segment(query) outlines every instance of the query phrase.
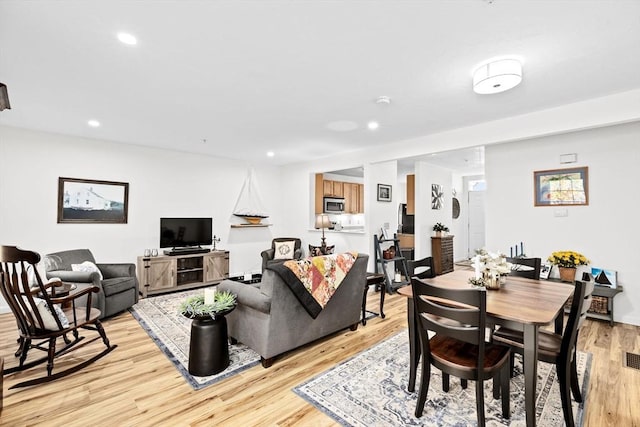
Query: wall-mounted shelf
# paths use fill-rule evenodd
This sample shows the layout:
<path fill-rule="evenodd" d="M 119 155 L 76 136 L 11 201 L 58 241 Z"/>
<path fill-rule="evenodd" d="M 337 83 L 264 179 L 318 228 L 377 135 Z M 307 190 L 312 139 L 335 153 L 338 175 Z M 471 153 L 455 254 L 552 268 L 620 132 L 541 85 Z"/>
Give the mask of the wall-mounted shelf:
<path fill-rule="evenodd" d="M 273 225 L 271 224 L 231 224 L 231 228 L 248 228 L 263 227 L 267 227 Z"/>

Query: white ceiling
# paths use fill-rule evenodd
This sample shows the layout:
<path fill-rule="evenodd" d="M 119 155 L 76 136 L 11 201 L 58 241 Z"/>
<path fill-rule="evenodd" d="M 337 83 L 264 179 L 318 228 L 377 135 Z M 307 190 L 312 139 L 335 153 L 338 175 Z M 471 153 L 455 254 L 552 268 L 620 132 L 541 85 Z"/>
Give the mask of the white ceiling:
<path fill-rule="evenodd" d="M 302 1 L 49 1 L 0 0 L 0 82 L 7 83 L 12 109 L 0 112 L 0 124 L 114 141 L 174 149 L 277 165 L 359 149 L 375 148 L 388 143 L 634 89 L 640 88 L 640 0 L 596 1 L 560 0 Z M 524 62 L 524 80 L 516 89 L 496 95 L 476 95 L 471 89 L 471 73 L 478 63 L 500 55 L 517 55 Z M 138 38 L 137 46 L 122 45 L 115 36 L 120 31 L 130 32 Z M 354 122 L 358 129 L 340 132 L 329 129 L 330 124 L 342 121 Z M 378 105 L 373 101 L 382 94 L 391 97 L 391 105 Z M 365 123 L 377 119 L 381 128 L 370 132 Z M 86 126 L 89 118 L 101 121 L 99 129 Z M 276 152 L 274 158 L 265 157 L 268 150 Z"/>

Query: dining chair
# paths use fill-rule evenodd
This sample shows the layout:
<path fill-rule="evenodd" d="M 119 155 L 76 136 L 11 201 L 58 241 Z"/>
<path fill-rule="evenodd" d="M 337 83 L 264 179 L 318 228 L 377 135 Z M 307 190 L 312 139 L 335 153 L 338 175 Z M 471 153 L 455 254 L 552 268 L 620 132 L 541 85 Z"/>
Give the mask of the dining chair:
<path fill-rule="evenodd" d="M 415 314 L 422 352 L 422 367 L 419 394 L 415 412 L 416 417 L 422 416 L 429 386 L 432 365 L 442 371 L 443 390 L 448 391 L 450 374 L 465 380 L 476 380 L 476 406 L 478 425 L 485 426 L 484 393 L 484 380 L 493 379 L 493 398 L 501 397 L 503 417 L 510 418 L 509 395 L 509 347 L 485 342 L 486 310 L 486 292 L 485 288 L 453 289 L 434 286 L 414 277 L 412 281 L 413 298 Z M 429 332 L 436 333 L 429 339 Z"/>
<path fill-rule="evenodd" d="M 572 303 L 566 326 L 562 335 L 541 329 L 538 338 L 538 360 L 555 364 L 558 378 L 565 422 L 567 426 L 574 426 L 569 387 L 576 401 L 583 402 L 578 381 L 576 365 L 576 344 L 579 330 L 585 319 L 591 303 L 594 283 L 576 281 Z M 513 352 L 523 355 L 524 341 L 523 332 L 500 327 L 493 335 L 493 342 L 510 346 L 512 351 L 511 366 L 513 366 Z"/>
<path fill-rule="evenodd" d="M 540 279 L 541 262 L 541 258 L 533 258 L 511 257 L 507 257 L 506 260 L 508 263 L 512 264 L 512 269 L 510 275 L 514 276 L 523 277 L 536 280 Z"/>
<path fill-rule="evenodd" d="M 410 278 L 415 276 L 421 279 L 435 277 L 434 265 L 432 257 L 427 257 L 417 260 L 407 260 L 407 268 Z M 416 274 L 416 269 L 418 271 Z"/>

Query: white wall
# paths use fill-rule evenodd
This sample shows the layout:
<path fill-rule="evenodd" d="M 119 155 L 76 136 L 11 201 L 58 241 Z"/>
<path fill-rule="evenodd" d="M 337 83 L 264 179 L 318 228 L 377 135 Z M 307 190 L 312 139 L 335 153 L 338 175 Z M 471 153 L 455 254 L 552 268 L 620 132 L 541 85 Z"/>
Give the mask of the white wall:
<path fill-rule="evenodd" d="M 433 234 L 433 227 L 438 221 L 451 229 L 452 224 L 451 207 L 452 181 L 452 175 L 451 170 L 422 162 L 416 162 L 415 167 L 416 176 L 415 181 L 415 258 L 420 259 L 427 256 L 431 256 L 431 237 Z M 443 204 L 442 209 L 432 209 L 431 196 L 432 184 L 438 184 L 442 186 L 443 194 Z"/>
<path fill-rule="evenodd" d="M 637 187 L 637 172 L 640 161 L 640 122 L 486 147 L 485 168 L 487 185 L 486 232 L 488 249 L 509 253 L 509 247 L 523 240 L 526 255 L 545 259 L 555 250 L 575 250 L 587 256 L 594 266 L 617 270 L 619 283 L 624 286 L 624 292 L 615 297 L 615 320 L 640 326 L 640 269 L 638 245 L 640 241 L 640 226 L 638 222 L 640 199 Z M 589 205 L 569 207 L 533 207 L 533 172 L 537 170 L 555 169 L 574 166 L 589 166 Z M 559 156 L 566 153 L 577 153 L 578 160 L 576 164 L 563 165 L 559 163 Z M 555 217 L 554 212 L 566 209 L 567 217 Z"/>
<path fill-rule="evenodd" d="M 76 248 L 90 248 L 98 262 L 135 262 L 145 248 L 157 248 L 159 244 L 159 217 L 214 217 L 214 234 L 221 237 L 219 248 L 230 250 L 230 272 L 260 271 L 260 252 L 270 246 L 271 238 L 285 228 L 280 217 L 283 196 L 280 190 L 280 173 L 276 168 L 256 168 L 256 174 L 263 200 L 271 217 L 267 219 L 274 227 L 246 229 L 230 229 L 230 222 L 237 222 L 232 212 L 249 166 L 241 162 L 207 156 L 94 140 L 0 127 L 0 156 L 2 163 L 0 170 L 0 226 L 1 245 L 13 245 L 43 253 Z M 57 224 L 57 198 L 59 177 L 70 177 L 125 182 L 129 183 L 128 224 Z"/>

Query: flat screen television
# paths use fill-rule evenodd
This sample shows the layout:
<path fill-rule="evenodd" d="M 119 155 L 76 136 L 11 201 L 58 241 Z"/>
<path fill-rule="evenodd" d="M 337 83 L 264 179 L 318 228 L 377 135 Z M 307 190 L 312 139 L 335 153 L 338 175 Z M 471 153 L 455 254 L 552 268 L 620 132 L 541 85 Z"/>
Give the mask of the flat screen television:
<path fill-rule="evenodd" d="M 160 218 L 160 248 L 167 248 L 195 247 L 203 245 L 212 245 L 212 218 Z"/>

